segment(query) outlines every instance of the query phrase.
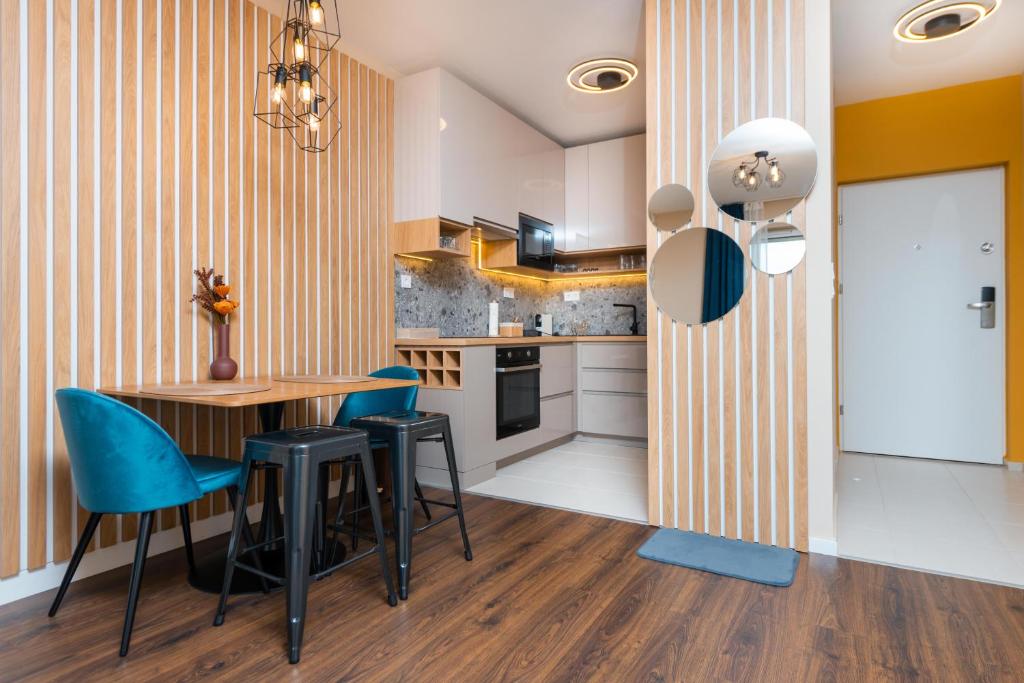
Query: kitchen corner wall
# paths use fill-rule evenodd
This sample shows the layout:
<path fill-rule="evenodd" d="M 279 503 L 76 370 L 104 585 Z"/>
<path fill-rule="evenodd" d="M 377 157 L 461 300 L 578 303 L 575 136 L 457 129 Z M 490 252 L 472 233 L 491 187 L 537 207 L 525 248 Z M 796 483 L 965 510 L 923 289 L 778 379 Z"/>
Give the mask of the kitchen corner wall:
<path fill-rule="evenodd" d="M 268 47 L 282 20 L 243 0 L 81 0 L 52 2 L 1 0 L 0 9 L 0 215 L 0 321 L 0 571 L 2 596 L 52 587 L 86 519 L 75 498 L 58 414 L 52 399 L 54 388 L 207 379 L 211 343 L 208 319 L 190 304 L 194 267 L 209 264 L 225 274 L 242 306 L 232 321 L 234 354 L 242 377 L 298 372 L 365 373 L 390 362 L 392 339 L 392 266 L 388 246 L 391 221 L 393 82 L 335 50 L 322 74 L 338 92 L 343 128 L 327 152 L 317 155 L 302 153 L 285 133 L 272 130 L 252 117 L 257 69 L 270 61 Z M 254 410 L 213 410 L 144 400 L 140 407 L 176 437 L 185 451 L 240 457 L 242 436 L 257 430 Z M 105 516 L 95 544 L 109 549 L 84 562 L 82 570 L 129 561 L 138 518 Z M 192 504 L 199 535 L 227 530 L 226 497 L 218 494 Z M 286 424 L 331 421 L 338 400 L 291 403 L 286 410 Z M 181 543 L 176 530 L 154 539 L 154 549 Z M 174 510 L 160 514 L 159 530 L 177 524 Z M 33 588 L 16 588 L 23 577 Z"/>
<path fill-rule="evenodd" d="M 630 309 L 614 308 L 613 303 L 636 304 L 641 334 L 646 334 L 646 279 L 639 277 L 548 282 L 478 270 L 470 259 L 438 259 L 429 262 L 411 258 L 395 257 L 395 327 L 437 327 L 442 336 L 487 336 L 488 304 L 493 301 L 499 302 L 499 319 L 505 323 L 517 317 L 524 321 L 526 329 L 532 329 L 536 313 L 552 313 L 556 334 L 568 335 L 573 320 L 588 322 L 588 334 L 628 334 L 632 318 Z M 404 274 L 412 276 L 412 289 L 401 289 L 399 278 Z M 579 301 L 566 302 L 563 295 L 568 291 L 579 291 Z M 503 287 L 514 287 L 514 299 L 503 298 Z"/>
<path fill-rule="evenodd" d="M 748 288 L 737 308 L 720 321 L 703 326 L 677 324 L 648 301 L 651 324 L 648 346 L 649 402 L 649 518 L 652 524 L 803 550 L 808 548 L 807 299 L 805 262 L 789 275 L 771 277 L 751 270 Z M 777 116 L 803 123 L 805 95 L 805 0 L 646 0 L 648 196 L 664 183 L 677 182 L 690 186 L 697 200 L 693 224 L 721 229 L 737 240 L 746 253 L 752 226 L 728 219 L 717 210 L 706 191 L 705 169 L 717 143 L 735 127 L 755 118 Z M 806 225 L 806 206 L 801 203 L 789 219 L 808 234 L 809 248 L 829 233 L 829 224 Z M 830 194 L 828 164 L 830 139 L 819 139 L 819 190 Z M 648 261 L 667 237 L 648 224 Z"/>

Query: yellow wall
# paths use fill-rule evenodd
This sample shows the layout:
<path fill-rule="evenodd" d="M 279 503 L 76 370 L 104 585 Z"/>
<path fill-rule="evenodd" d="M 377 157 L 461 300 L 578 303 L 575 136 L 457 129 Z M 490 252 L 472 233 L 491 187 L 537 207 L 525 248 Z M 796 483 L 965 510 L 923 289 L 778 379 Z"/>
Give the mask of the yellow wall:
<path fill-rule="evenodd" d="M 1024 116 L 1022 110 L 1024 87 L 1021 76 L 1010 77 L 838 107 L 835 113 L 835 137 L 836 183 L 841 184 L 1002 165 L 1006 167 L 1006 225 L 1007 379 L 1007 459 L 1024 462 L 1024 354 L 1019 350 L 1024 348 L 1024 225 L 1022 221 L 1024 186 L 1021 166 L 1024 159 Z"/>

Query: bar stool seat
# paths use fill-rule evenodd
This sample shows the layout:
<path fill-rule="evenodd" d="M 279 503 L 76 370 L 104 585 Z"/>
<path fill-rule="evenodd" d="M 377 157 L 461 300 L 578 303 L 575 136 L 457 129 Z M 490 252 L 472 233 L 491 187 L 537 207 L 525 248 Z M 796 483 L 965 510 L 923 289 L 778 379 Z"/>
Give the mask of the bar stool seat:
<path fill-rule="evenodd" d="M 285 586 L 287 609 L 287 634 L 290 663 L 299 661 L 304 628 L 309 579 L 320 579 L 349 564 L 374 553 L 378 555 L 387 590 L 388 603 L 394 607 L 397 602 L 388 564 L 374 467 L 366 431 L 328 426 L 310 426 L 272 432 L 246 438 L 235 518 L 229 544 L 222 591 L 214 622 L 215 627 L 223 624 L 233 572 L 236 567 Z M 329 474 L 328 463 L 356 461 L 361 464 L 376 537 L 375 547 L 336 564 L 324 560 L 322 549 L 324 516 L 320 477 Z M 258 464 L 273 464 L 283 468 L 284 484 L 284 537 L 266 539 L 247 548 L 240 548 L 244 516 L 238 512 L 246 510 L 246 496 L 251 469 Z M 278 543 L 283 539 L 285 547 L 285 577 L 275 576 L 239 560 L 237 555 Z M 317 546 L 318 562 L 312 577 L 310 571 L 314 547 Z"/>
<path fill-rule="evenodd" d="M 383 442 L 387 444 L 392 464 L 392 503 L 394 510 L 399 598 L 407 600 L 411 570 L 411 544 L 413 535 L 453 517 L 458 517 L 466 561 L 472 560 L 472 553 L 467 533 L 449 418 L 447 414 L 411 409 L 389 411 L 353 419 L 350 424 L 353 428 L 365 430 L 372 442 Z M 455 504 L 440 501 L 428 500 L 428 504 L 451 508 L 454 512 L 432 520 L 424 526 L 417 529 L 412 526 L 412 509 L 416 498 L 415 491 L 416 445 L 422 441 L 441 441 L 444 445 Z M 340 525 L 340 514 L 335 526 Z"/>

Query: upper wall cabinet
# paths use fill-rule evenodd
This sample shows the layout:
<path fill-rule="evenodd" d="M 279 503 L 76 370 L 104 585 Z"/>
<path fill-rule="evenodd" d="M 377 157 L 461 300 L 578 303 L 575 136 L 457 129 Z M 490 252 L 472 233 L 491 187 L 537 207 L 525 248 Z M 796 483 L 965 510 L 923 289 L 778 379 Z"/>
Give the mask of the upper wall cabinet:
<path fill-rule="evenodd" d="M 645 135 L 641 134 L 567 149 L 565 153 L 565 183 L 566 189 L 564 246 L 559 247 L 566 251 L 577 251 L 645 245 L 646 235 L 645 184 L 646 180 L 645 153 Z"/>
<path fill-rule="evenodd" d="M 470 225 L 480 220 L 517 230 L 519 212 L 526 213 L 553 224 L 560 233 L 564 222 L 564 151 L 560 146 L 442 69 L 432 69 L 396 81 L 395 145 L 395 222 L 438 218 Z"/>

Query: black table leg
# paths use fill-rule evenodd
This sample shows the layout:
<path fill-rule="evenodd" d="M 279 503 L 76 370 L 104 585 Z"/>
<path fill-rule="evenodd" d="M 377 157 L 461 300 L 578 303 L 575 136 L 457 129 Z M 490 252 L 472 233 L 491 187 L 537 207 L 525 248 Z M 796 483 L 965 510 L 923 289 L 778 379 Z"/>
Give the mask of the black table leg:
<path fill-rule="evenodd" d="M 278 504 L 277 473 L 278 467 L 261 467 L 264 473 L 264 494 L 259 533 L 257 535 L 259 542 L 263 543 L 280 536 L 282 527 L 281 512 Z M 262 434 L 281 430 L 285 404 L 280 402 L 258 405 L 258 411 Z"/>
<path fill-rule="evenodd" d="M 392 499 L 395 531 L 399 597 L 404 601 L 408 598 L 409 583 L 411 571 L 415 469 L 416 457 L 416 437 L 400 431 L 392 440 L 389 446 L 389 453 L 392 471 Z"/>

